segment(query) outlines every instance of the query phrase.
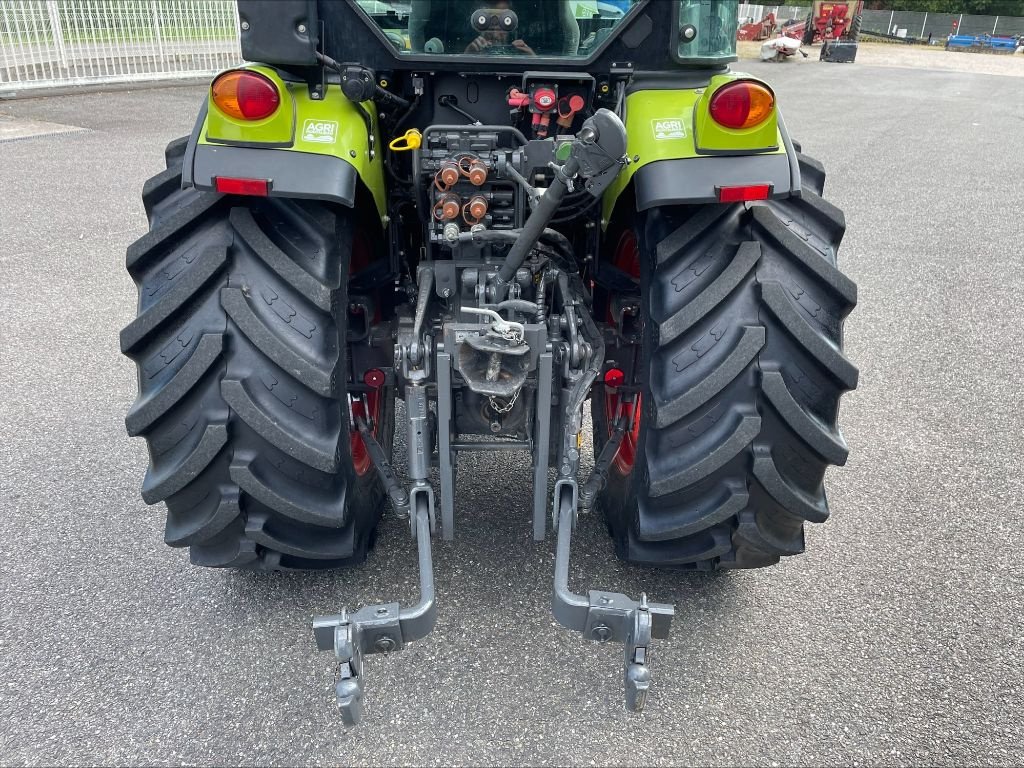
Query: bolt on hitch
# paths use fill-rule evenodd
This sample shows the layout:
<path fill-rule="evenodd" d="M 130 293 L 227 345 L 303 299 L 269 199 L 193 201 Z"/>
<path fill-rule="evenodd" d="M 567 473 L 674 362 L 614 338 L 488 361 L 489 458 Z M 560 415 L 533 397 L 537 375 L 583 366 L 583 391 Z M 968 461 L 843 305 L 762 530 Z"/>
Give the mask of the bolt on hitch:
<path fill-rule="evenodd" d="M 554 518 L 557 540 L 553 604 L 554 617 L 563 627 L 583 633 L 584 637 L 600 642 L 618 642 L 624 645 L 624 669 L 625 706 L 627 710 L 639 712 L 644 708 L 650 683 L 650 647 L 653 639 L 666 639 L 669 635 L 674 609 L 671 604 L 649 603 L 645 593 L 636 601 L 621 593 L 590 590 L 586 596 L 575 594 L 569 589 L 568 580 L 572 530 L 577 520 L 577 487 L 574 480 L 562 479 L 556 482 L 554 496 Z"/>
<path fill-rule="evenodd" d="M 421 639 L 433 631 L 436 621 L 436 611 L 431 542 L 435 519 L 433 490 L 427 481 L 429 475 L 430 435 L 425 387 L 417 385 L 406 387 L 407 422 L 410 453 L 419 459 L 410 462 L 409 473 L 414 486 L 408 491 L 401 486 L 383 448 L 374 437 L 365 418 L 356 415 L 354 421 L 397 514 L 403 517 L 408 512 L 412 535 L 417 544 L 420 596 L 418 603 L 410 608 L 402 608 L 397 602 L 367 606 L 352 614 L 343 609 L 340 614 L 314 617 L 313 630 L 319 651 L 333 651 L 340 665 L 339 677 L 335 687 L 337 702 L 344 723 L 349 726 L 358 724 L 363 714 L 363 656 L 401 651 L 407 643 Z"/>
<path fill-rule="evenodd" d="M 363 655 L 384 654 L 402 650 L 405 645 L 428 635 L 435 627 L 436 613 L 431 545 L 431 521 L 433 517 L 433 496 L 429 488 L 413 488 L 410 502 L 412 531 L 417 543 L 419 571 L 420 599 L 412 608 L 401 608 L 398 602 L 367 606 L 350 615 L 344 608 L 340 614 L 314 617 L 313 630 L 319 651 L 333 651 L 340 665 L 339 678 L 335 686 L 337 703 L 345 725 L 357 725 L 362 718 L 364 689 Z"/>

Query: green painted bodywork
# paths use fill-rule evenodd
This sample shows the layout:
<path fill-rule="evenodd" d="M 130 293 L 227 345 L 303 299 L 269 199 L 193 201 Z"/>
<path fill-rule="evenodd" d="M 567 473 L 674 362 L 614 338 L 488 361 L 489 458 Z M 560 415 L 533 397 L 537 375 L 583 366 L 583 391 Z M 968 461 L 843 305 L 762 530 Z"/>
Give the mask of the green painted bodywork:
<path fill-rule="evenodd" d="M 311 100 L 306 83 L 285 82 L 272 67 L 253 65 L 244 67 L 263 74 L 276 83 L 282 96 L 279 110 L 263 121 L 240 121 L 223 114 L 210 99 L 207 117 L 198 141 L 202 144 L 265 147 L 267 151 L 301 152 L 336 157 L 352 165 L 374 200 L 381 218 L 385 217 L 387 193 L 382 162 L 383 147 L 372 103 L 364 103 L 363 107 L 370 116 L 378 150 L 372 160 L 364 119 L 356 105 L 347 100 L 338 88 L 327 88 L 325 100 Z M 708 103 L 715 90 L 738 79 L 760 80 L 743 74 L 731 72 L 713 76 L 704 88 L 643 90 L 632 93 L 626 99 L 627 152 L 631 161 L 603 196 L 603 220 L 607 223 L 621 194 L 631 185 L 634 174 L 644 165 L 662 160 L 681 159 L 718 154 L 785 154 L 785 150 L 775 113 L 759 127 L 743 130 L 725 129 L 709 118 Z M 333 134 L 334 142 L 314 140 Z"/>
<path fill-rule="evenodd" d="M 335 87 L 326 89 L 326 98 L 318 101 L 310 98 L 306 83 L 284 82 L 274 69 L 264 66 L 255 65 L 244 67 L 269 77 L 279 87 L 282 103 L 273 115 L 263 121 L 240 121 L 227 116 L 216 107 L 210 95 L 206 121 L 199 135 L 199 144 L 266 147 L 266 151 L 300 152 L 340 158 L 354 167 L 361 181 L 372 195 L 381 218 L 387 213 L 387 197 L 382 160 L 381 144 L 374 105 L 368 102 L 362 105 L 370 116 L 378 150 L 372 160 L 363 114 Z"/>
<path fill-rule="evenodd" d="M 603 221 L 607 223 L 621 194 L 629 187 L 636 172 L 645 165 L 658 161 L 690 158 L 718 154 L 786 154 L 775 111 L 762 125 L 751 129 L 737 130 L 722 128 L 709 117 L 708 102 L 714 92 L 725 84 L 742 79 L 761 81 L 746 74 L 730 72 L 712 77 L 707 87 L 692 89 L 665 89 L 636 91 L 627 96 L 624 120 L 627 131 L 627 153 L 631 161 L 605 193 L 603 201 Z"/>

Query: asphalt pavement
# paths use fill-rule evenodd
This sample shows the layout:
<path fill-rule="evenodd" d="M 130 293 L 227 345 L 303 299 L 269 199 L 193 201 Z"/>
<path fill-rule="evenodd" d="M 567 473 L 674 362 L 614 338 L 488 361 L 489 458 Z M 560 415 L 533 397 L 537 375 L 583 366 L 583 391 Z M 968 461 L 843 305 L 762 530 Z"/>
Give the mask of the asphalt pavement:
<path fill-rule="evenodd" d="M 250 574 L 192 568 L 185 552 L 163 546 L 163 509 L 144 506 L 138 492 L 146 462 L 144 443 L 127 438 L 122 421 L 135 393 L 135 368 L 118 350 L 118 331 L 134 316 L 135 290 L 124 268 L 125 247 L 145 231 L 140 186 L 162 167 L 165 142 L 189 131 L 204 92 L 198 87 L 92 93 L 0 103 L 0 115 L 57 128 L 0 143 L 0 764 L 705 764 L 1008 764 L 1024 762 L 1022 539 L 1024 420 L 1020 407 L 1024 350 L 1024 107 L 1017 78 L 846 65 L 749 64 L 744 67 L 773 80 L 791 131 L 830 171 L 826 194 L 847 213 L 848 230 L 839 261 L 859 286 L 860 304 L 846 323 L 846 349 L 861 371 L 860 388 L 843 400 L 841 423 L 851 450 L 848 466 L 828 473 L 832 519 L 807 531 L 807 553 L 768 570 L 702 575 L 633 568 L 616 561 L 601 521 L 585 517 L 574 543 L 573 587 L 613 589 L 678 604 L 673 638 L 655 646 L 655 676 L 647 712 L 632 716 L 621 709 L 621 647 L 592 645 L 556 626 L 549 612 L 554 542 L 531 542 L 528 461 L 488 455 L 462 465 L 455 543 L 437 542 L 438 630 L 402 653 L 368 659 L 366 721 L 356 730 L 343 730 L 330 693 L 334 666 L 313 644 L 308 622 L 314 613 L 415 595 L 414 547 L 404 523 L 389 518 L 365 568 L 332 574 Z"/>

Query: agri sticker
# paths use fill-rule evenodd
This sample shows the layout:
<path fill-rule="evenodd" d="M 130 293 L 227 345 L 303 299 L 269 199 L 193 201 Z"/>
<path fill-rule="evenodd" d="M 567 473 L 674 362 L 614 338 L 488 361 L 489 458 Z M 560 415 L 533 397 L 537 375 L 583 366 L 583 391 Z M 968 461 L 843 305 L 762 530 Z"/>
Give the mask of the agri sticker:
<path fill-rule="evenodd" d="M 679 119 L 661 119 L 652 121 L 654 137 L 657 140 L 662 140 L 681 139 L 686 137 L 683 121 Z"/>
<path fill-rule="evenodd" d="M 302 133 L 302 140 L 308 142 L 331 144 L 335 143 L 337 137 L 338 127 L 338 122 L 312 119 L 307 119 L 304 123 Z"/>

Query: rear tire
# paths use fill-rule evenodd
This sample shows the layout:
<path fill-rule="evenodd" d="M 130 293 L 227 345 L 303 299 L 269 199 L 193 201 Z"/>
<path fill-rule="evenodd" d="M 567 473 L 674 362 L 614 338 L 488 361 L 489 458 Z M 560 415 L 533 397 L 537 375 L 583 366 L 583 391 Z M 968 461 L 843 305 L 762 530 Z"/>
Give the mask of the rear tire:
<path fill-rule="evenodd" d="M 815 27 L 812 20 L 812 17 L 809 17 L 803 34 L 801 40 L 801 44 L 809 46 L 814 43 L 815 33 Z"/>
<path fill-rule="evenodd" d="M 189 547 L 193 564 L 271 570 L 337 567 L 362 562 L 372 542 L 384 499 L 383 489 L 373 470 L 357 472 L 352 460 L 348 402 L 349 377 L 346 350 L 348 272 L 354 233 L 354 212 L 304 201 L 261 198 L 235 198 L 180 189 L 184 139 L 167 146 L 167 170 L 147 182 L 142 195 L 151 230 L 127 249 L 127 268 L 139 290 L 138 317 L 121 332 L 121 350 L 138 364 L 139 396 L 126 418 L 128 434 L 145 436 L 151 461 L 141 489 L 146 504 L 167 503 L 165 542 L 173 547 Z M 392 435 L 393 397 L 386 390 L 378 402 L 378 438 L 388 451 Z"/>
<path fill-rule="evenodd" d="M 852 42 L 857 42 L 859 39 L 860 32 L 862 25 L 862 15 L 855 15 L 852 21 L 848 32 L 847 39 Z"/>
<path fill-rule="evenodd" d="M 841 353 L 843 320 L 856 303 L 856 286 L 836 267 L 836 252 L 846 226 L 841 212 L 821 198 L 825 174 L 819 163 L 801 155 L 803 197 L 748 204 L 666 207 L 645 212 L 637 222 L 643 326 L 642 358 L 639 369 L 642 404 L 631 472 L 612 466 L 607 487 L 599 498 L 619 556 L 635 563 L 702 569 L 761 567 L 804 550 L 803 523 L 824 521 L 829 513 L 823 483 L 826 466 L 845 464 L 848 449 L 836 425 L 841 393 L 856 388 L 858 371 Z M 611 430 L 604 400 L 612 392 L 599 383 L 591 405 L 598 451 Z"/>

